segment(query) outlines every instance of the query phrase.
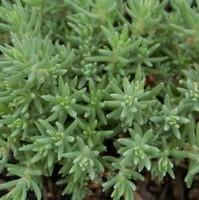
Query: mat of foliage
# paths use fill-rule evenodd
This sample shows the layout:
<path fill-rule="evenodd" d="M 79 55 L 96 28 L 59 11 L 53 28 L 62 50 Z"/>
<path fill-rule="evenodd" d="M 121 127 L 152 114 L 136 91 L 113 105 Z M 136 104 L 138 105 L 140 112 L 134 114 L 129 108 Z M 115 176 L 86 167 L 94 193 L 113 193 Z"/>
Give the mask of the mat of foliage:
<path fill-rule="evenodd" d="M 103 198 L 117 200 L 121 199 L 130 200 L 142 197 L 141 188 L 144 192 L 148 179 L 155 184 L 168 183 L 169 191 L 175 188 L 191 187 L 199 172 L 199 98 L 199 1 L 182 0 L 61 0 L 2 0 L 0 6 L 0 159 L 1 176 L 0 181 L 1 200 L 22 200 L 31 199 L 32 195 L 38 200 L 47 198 L 48 191 L 59 189 L 58 194 L 63 194 L 65 199 L 80 200 L 88 198 L 91 194 L 100 192 Z M 181 176 L 177 170 L 185 162 L 186 169 Z M 183 187 L 177 186 L 178 177 Z"/>

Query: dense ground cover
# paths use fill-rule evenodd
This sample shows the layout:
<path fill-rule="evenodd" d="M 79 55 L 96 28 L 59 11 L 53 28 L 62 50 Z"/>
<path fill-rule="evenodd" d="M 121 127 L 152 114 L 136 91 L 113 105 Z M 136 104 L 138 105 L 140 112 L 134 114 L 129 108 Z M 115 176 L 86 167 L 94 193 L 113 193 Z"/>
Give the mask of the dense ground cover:
<path fill-rule="evenodd" d="M 197 183 L 196 176 L 199 172 L 199 114 L 199 1 L 177 0 L 166 1 L 150 0 L 30 0 L 2 0 L 0 8 L 0 140 L 1 200 L 52 199 L 62 199 L 56 195 L 62 193 L 65 199 L 79 200 L 88 199 L 93 195 L 100 199 L 129 200 L 140 198 L 171 198 L 191 199 L 196 193 L 185 188 L 195 187 L 192 183 Z M 155 191 L 150 185 L 160 184 Z M 144 196 L 143 191 L 148 191 L 148 197 Z M 165 183 L 170 184 L 165 190 Z M 175 192 L 172 185 L 176 186 Z"/>

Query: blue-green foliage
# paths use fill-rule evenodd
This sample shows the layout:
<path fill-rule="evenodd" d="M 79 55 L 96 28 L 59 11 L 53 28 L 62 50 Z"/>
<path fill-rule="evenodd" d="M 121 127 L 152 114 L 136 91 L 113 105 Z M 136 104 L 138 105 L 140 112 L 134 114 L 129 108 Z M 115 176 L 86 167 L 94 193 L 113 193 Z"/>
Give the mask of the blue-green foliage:
<path fill-rule="evenodd" d="M 110 189 L 112 200 L 122 199 L 133 200 L 133 194 L 136 189 L 136 180 L 143 180 L 142 171 L 147 170 L 155 178 L 161 180 L 168 174 L 175 179 L 174 167 L 186 158 L 189 164 L 188 171 L 185 181 L 188 187 L 191 186 L 194 176 L 199 173 L 199 126 L 197 122 L 199 109 L 199 35 L 199 0 L 195 7 L 191 9 L 189 0 L 169 0 L 171 10 L 168 13 L 168 0 L 56 0 L 1 0 L 0 7 L 0 160 L 0 173 L 8 172 L 11 181 L 0 183 L 0 190 L 7 192 L 0 200 L 27 200 L 29 191 L 33 192 L 38 200 L 42 199 L 43 184 L 42 179 L 52 175 L 56 166 L 60 167 L 58 184 L 63 186 L 63 194 L 70 194 L 73 200 L 83 200 L 89 192 L 88 183 L 96 182 L 102 186 L 105 192 Z M 113 143 L 115 149 L 110 150 L 109 143 Z"/>

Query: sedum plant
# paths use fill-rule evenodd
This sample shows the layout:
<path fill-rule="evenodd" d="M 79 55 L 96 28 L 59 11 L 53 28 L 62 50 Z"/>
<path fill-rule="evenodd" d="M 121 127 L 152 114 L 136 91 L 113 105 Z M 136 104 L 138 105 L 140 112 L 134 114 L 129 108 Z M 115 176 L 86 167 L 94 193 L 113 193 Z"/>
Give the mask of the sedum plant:
<path fill-rule="evenodd" d="M 174 168 L 186 159 L 188 165 L 185 180 L 187 187 L 191 187 L 194 178 L 199 172 L 199 161 L 198 157 L 199 149 L 199 126 L 198 122 L 199 106 L 199 51 L 198 44 L 199 0 L 192 5 L 192 1 L 188 0 L 82 0 L 60 0 L 56 1 L 38 0 L 1 0 L 0 7 L 0 172 L 6 179 L 0 182 L 0 200 L 24 200 L 29 199 L 30 193 L 34 193 L 36 199 L 41 200 L 44 196 L 45 179 L 57 175 L 57 184 L 62 190 L 63 195 L 67 194 L 71 200 L 83 200 L 92 192 L 89 187 L 89 183 L 97 183 L 104 193 L 110 194 L 110 198 L 114 200 L 133 200 L 136 188 L 136 180 L 144 180 L 143 172 L 148 171 L 155 180 L 159 181 L 168 175 L 175 179 Z"/>

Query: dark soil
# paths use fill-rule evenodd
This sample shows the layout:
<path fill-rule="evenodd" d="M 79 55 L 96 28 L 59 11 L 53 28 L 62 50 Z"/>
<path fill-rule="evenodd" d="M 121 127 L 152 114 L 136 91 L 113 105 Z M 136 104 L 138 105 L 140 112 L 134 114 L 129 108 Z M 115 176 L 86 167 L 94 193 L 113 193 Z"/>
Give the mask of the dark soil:
<path fill-rule="evenodd" d="M 185 185 L 184 181 L 187 171 L 184 167 L 179 167 L 175 169 L 175 174 L 176 178 L 174 180 L 168 176 L 162 181 L 158 183 L 154 179 L 153 181 L 148 173 L 144 173 L 145 181 L 140 181 L 136 182 L 137 190 L 135 193 L 135 200 L 199 200 L 199 176 L 196 176 L 193 183 L 191 188 L 189 190 Z M 45 186 L 44 193 L 44 200 L 71 200 L 70 196 L 61 196 L 61 189 L 56 185 L 52 179 L 46 178 L 44 182 Z M 90 183 L 88 186 L 91 191 L 84 200 L 111 200 L 110 195 L 111 191 L 103 193 L 100 185 L 96 183 Z M 29 196 L 29 200 L 36 200 L 31 192 Z"/>
<path fill-rule="evenodd" d="M 175 174 L 176 178 L 174 180 L 170 177 L 166 177 L 162 182 L 158 183 L 156 181 L 152 180 L 150 176 L 147 172 L 145 175 L 145 181 L 143 182 L 139 181 L 136 183 L 137 189 L 135 193 L 135 200 L 199 200 L 199 176 L 196 176 L 193 183 L 191 188 L 189 190 L 186 186 L 184 182 L 184 178 L 185 178 L 187 172 L 185 168 L 183 167 L 179 167 L 175 169 Z M 101 189 L 98 189 L 96 193 L 87 197 L 85 200 L 111 200 L 110 196 L 104 197 L 104 193 L 101 193 Z"/>
<path fill-rule="evenodd" d="M 135 200 L 199 200 L 199 175 L 194 178 L 193 182 L 192 187 L 188 189 L 185 184 L 184 180 L 187 173 L 187 168 L 188 164 L 189 163 L 185 162 L 180 164 L 180 166 L 176 167 L 174 171 L 175 175 L 175 179 L 170 178 L 172 177 L 167 176 L 160 182 L 153 180 L 148 172 L 144 172 L 143 175 L 145 177 L 145 181 L 138 181 L 134 184 L 136 184 L 137 190 L 135 193 Z M 70 196 L 62 196 L 63 186 L 56 185 L 56 183 L 60 178 L 59 174 L 60 166 L 56 165 L 53 173 L 51 177 L 43 177 L 43 200 L 71 200 Z M 98 183 L 92 182 L 87 185 L 90 191 L 85 200 L 111 200 L 110 196 L 112 191 L 103 192 L 100 184 Z M 0 183 L 9 181 L 17 178 L 18 177 L 13 177 L 6 176 L 8 172 L 4 171 L 4 172 L 0 174 Z M 116 151 L 114 147 L 111 142 L 112 141 L 107 141 L 109 148 L 109 154 L 113 155 L 117 157 L 115 153 Z M 27 200 L 36 200 L 33 192 L 29 192 Z M 7 192 L 0 192 L 0 198 Z M 105 181 L 106 175 L 104 172 L 103 178 Z M 11 157 L 12 162 L 15 162 L 14 158 Z"/>

